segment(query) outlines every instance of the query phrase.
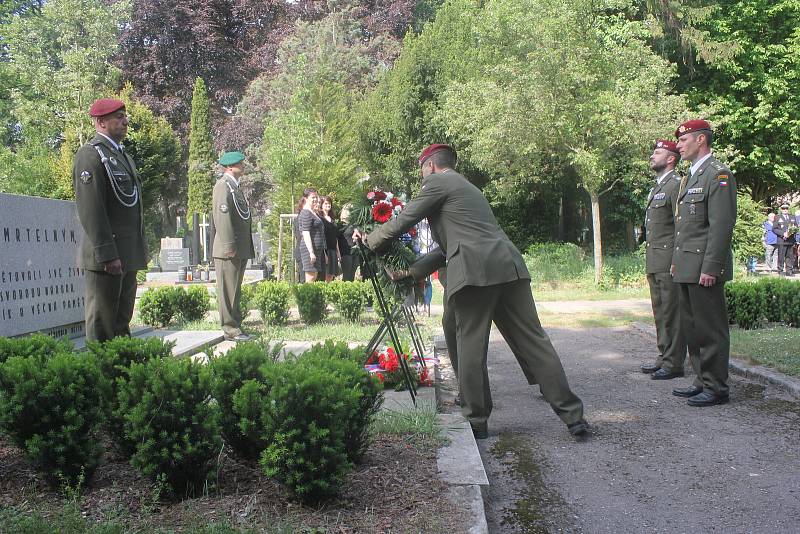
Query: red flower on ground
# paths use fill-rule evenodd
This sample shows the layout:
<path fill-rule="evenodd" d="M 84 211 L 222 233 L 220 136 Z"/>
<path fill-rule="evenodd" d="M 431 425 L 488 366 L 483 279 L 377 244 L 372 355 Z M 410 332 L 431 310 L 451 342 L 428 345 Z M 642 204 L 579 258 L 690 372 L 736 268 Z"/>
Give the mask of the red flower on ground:
<path fill-rule="evenodd" d="M 399 361 L 397 356 L 390 348 L 387 352 L 380 355 L 379 360 L 379 364 L 381 368 L 390 373 L 395 371 L 399 369 Z"/>
<path fill-rule="evenodd" d="M 429 371 L 427 367 L 424 367 L 420 372 L 419 377 L 420 383 L 427 386 L 432 385 L 432 381 L 430 378 Z"/>
<path fill-rule="evenodd" d="M 382 224 L 386 222 L 391 219 L 393 211 L 390 203 L 383 201 L 379 201 L 373 206 L 372 211 L 372 216 L 375 221 Z"/>
<path fill-rule="evenodd" d="M 384 375 L 382 373 L 378 372 L 376 372 L 375 375 L 377 376 L 381 383 L 384 383 L 385 379 Z"/>

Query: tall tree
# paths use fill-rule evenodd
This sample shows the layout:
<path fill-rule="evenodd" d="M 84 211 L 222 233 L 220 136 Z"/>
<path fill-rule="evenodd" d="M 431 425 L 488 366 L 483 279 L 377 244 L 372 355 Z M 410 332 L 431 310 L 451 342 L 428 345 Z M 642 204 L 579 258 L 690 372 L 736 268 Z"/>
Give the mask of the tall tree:
<path fill-rule="evenodd" d="M 211 122 L 208 93 L 203 78 L 196 78 L 192 98 L 192 106 L 189 141 L 188 202 L 187 215 L 210 213 L 212 192 L 214 183 L 213 178 L 214 153 L 211 132 Z"/>

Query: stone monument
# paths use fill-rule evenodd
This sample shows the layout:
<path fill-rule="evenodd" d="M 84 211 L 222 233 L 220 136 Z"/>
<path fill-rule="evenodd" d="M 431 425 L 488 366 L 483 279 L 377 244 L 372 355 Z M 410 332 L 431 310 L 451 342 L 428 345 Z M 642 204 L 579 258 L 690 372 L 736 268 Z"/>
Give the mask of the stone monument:
<path fill-rule="evenodd" d="M 190 264 L 190 249 L 183 246 L 183 238 L 161 238 L 161 248 L 159 256 L 159 261 L 162 271 L 167 272 L 175 272 L 182 268 L 187 268 Z"/>
<path fill-rule="evenodd" d="M 0 336 L 11 337 L 39 331 L 59 337 L 78 337 L 84 334 L 85 281 L 83 269 L 78 268 L 77 261 L 83 230 L 78 218 L 75 202 L 0 193 Z"/>

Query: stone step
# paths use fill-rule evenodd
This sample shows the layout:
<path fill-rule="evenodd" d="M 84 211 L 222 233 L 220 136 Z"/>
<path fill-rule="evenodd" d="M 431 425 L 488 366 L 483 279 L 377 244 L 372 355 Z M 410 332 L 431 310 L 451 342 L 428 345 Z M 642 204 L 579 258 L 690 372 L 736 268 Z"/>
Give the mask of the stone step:
<path fill-rule="evenodd" d="M 192 331 L 188 330 L 155 329 L 151 327 L 142 327 L 133 329 L 132 336 L 142 338 L 157 337 L 166 341 L 174 341 L 173 355 L 178 357 L 191 356 L 200 352 L 209 346 L 213 346 L 223 341 L 224 337 L 222 331 L 218 330 L 213 331 L 203 330 Z M 85 347 L 85 337 L 82 337 L 71 340 L 76 348 L 82 351 Z"/>

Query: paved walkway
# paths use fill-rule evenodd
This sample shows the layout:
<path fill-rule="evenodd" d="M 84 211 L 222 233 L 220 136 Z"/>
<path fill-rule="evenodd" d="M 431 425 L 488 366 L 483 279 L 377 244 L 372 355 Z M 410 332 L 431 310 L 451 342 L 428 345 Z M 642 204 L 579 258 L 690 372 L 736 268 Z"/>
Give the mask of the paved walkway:
<path fill-rule="evenodd" d="M 508 346 L 495 331 L 489 348 L 489 370 L 495 407 L 490 422 L 490 438 L 478 443 L 491 485 L 485 497 L 490 532 L 670 533 L 693 532 L 748 533 L 800 533 L 800 402 L 777 390 L 733 376 L 730 405 L 699 409 L 689 407 L 684 400 L 670 395 L 672 387 L 689 383 L 690 378 L 656 383 L 637 370 L 640 363 L 654 358 L 654 338 L 639 330 L 627 328 L 549 329 L 549 333 L 561 356 L 572 387 L 584 400 L 595 436 L 584 444 L 573 441 L 536 388 L 527 385 Z"/>

